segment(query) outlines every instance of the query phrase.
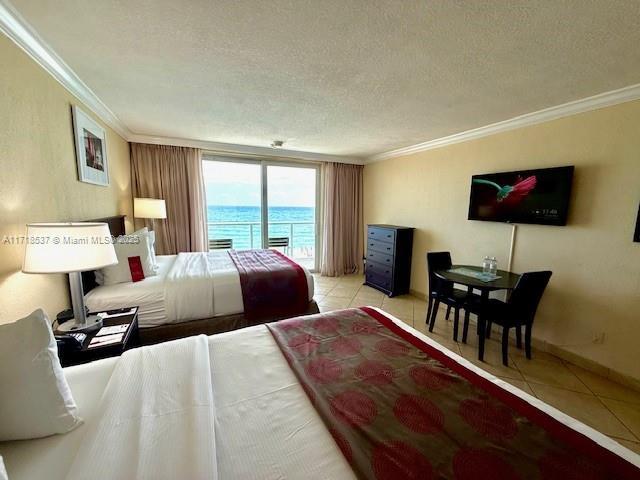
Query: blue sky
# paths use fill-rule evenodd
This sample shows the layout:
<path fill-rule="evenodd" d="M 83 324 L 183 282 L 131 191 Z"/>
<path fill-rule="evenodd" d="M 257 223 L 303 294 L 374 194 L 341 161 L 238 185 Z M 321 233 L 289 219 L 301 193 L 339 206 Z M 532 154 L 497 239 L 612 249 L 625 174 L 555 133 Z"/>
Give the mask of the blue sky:
<path fill-rule="evenodd" d="M 208 205 L 241 206 L 259 206 L 261 194 L 260 187 L 260 166 L 253 164 L 245 164 L 226 162 L 204 161 L 203 167 Z M 315 169 L 309 169 L 290 167 L 268 166 L 268 198 L 270 206 L 286 206 L 313 207 L 315 203 Z"/>

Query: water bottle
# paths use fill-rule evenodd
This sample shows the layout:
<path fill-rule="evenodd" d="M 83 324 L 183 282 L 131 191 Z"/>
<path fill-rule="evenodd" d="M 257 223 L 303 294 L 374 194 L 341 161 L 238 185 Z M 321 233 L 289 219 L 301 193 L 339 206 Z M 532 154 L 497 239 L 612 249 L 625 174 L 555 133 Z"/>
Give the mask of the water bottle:
<path fill-rule="evenodd" d="M 495 276 L 497 273 L 497 261 L 495 257 L 492 257 L 490 261 L 489 272 L 492 276 Z"/>
<path fill-rule="evenodd" d="M 482 265 L 483 269 L 483 273 L 485 274 L 489 273 L 490 269 L 491 261 L 489 257 L 487 256 L 485 256 Z"/>

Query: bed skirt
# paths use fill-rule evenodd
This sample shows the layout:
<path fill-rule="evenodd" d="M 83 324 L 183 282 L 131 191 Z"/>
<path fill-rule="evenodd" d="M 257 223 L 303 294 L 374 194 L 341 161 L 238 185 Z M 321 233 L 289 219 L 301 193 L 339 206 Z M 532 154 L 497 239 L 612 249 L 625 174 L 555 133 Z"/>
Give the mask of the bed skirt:
<path fill-rule="evenodd" d="M 196 320 L 139 329 L 140 340 L 142 345 L 148 345 L 190 336 L 202 334 L 209 335 L 226 332 L 259 324 L 267 323 L 291 317 L 288 315 L 279 315 L 248 319 L 244 313 L 228 315 Z M 308 305 L 307 310 L 300 315 L 309 315 L 319 313 L 319 309 L 315 300 L 311 300 Z"/>

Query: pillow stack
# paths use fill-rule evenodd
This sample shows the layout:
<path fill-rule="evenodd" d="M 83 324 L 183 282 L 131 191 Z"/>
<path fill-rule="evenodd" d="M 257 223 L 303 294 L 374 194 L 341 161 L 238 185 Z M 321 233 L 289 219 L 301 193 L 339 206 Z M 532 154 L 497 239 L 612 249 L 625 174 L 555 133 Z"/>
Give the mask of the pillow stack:
<path fill-rule="evenodd" d="M 30 439 L 69 432 L 81 424 L 76 406 L 59 361 L 56 342 L 48 318 L 40 308 L 28 316 L 13 323 L 0 325 L 0 383 L 2 390 L 0 397 L 0 441 Z"/>
<path fill-rule="evenodd" d="M 137 231 L 130 235 L 124 235 L 119 237 L 115 240 L 114 247 L 118 260 L 116 265 L 109 266 L 95 272 L 96 282 L 100 285 L 112 285 L 120 283 L 133 282 L 140 281 L 146 278 L 157 275 L 158 269 L 155 252 L 155 232 L 149 231 L 146 227 Z"/>

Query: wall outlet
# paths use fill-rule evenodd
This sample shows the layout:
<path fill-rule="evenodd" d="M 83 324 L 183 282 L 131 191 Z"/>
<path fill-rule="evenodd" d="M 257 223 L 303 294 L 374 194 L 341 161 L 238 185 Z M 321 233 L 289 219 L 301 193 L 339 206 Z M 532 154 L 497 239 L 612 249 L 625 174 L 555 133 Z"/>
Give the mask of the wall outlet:
<path fill-rule="evenodd" d="M 595 333 L 593 336 L 592 342 L 595 344 L 603 344 L 605 339 L 605 332 L 601 332 L 599 333 Z"/>

